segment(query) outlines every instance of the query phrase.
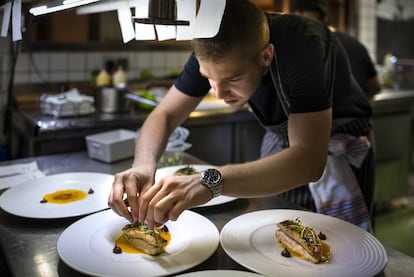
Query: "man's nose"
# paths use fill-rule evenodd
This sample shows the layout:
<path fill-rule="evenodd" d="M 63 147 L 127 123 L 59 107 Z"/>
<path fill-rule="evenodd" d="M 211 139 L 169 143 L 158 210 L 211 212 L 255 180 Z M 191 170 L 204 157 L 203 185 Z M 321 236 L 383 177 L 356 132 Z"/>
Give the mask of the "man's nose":
<path fill-rule="evenodd" d="M 212 86 L 215 96 L 219 99 L 223 99 L 227 93 L 228 89 L 226 85 L 222 83 L 215 82 Z"/>

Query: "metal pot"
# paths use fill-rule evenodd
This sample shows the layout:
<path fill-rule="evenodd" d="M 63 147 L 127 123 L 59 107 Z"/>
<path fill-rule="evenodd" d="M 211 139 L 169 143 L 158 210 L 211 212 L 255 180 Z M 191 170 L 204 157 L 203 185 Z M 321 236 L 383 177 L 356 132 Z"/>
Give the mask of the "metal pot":
<path fill-rule="evenodd" d="M 104 113 L 114 113 L 123 112 L 127 111 L 128 107 L 128 102 L 126 99 L 127 89 L 125 88 L 102 87 L 98 88 L 95 94 L 95 105 L 96 111 Z"/>

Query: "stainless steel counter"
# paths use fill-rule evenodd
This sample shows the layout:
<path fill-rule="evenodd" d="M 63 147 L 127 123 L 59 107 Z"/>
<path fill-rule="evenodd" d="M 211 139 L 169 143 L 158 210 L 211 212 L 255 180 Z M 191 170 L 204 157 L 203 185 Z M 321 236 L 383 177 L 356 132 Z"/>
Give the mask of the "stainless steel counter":
<path fill-rule="evenodd" d="M 34 156 L 73 152 L 86 150 L 85 136 L 98 133 L 121 128 L 133 130 L 137 130 L 142 124 L 148 114 L 144 112 L 104 113 L 96 113 L 85 116 L 56 118 L 52 116 L 44 115 L 38 110 L 23 110 L 13 109 L 11 113 L 13 121 L 11 133 L 13 138 L 10 146 L 13 158 L 30 157 Z M 253 160 L 259 156 L 260 144 L 264 130 L 257 122 L 253 114 L 246 109 L 235 110 L 230 108 L 219 108 L 221 109 L 199 110 L 193 112 L 183 125 L 191 131 L 187 141 L 193 145 L 187 152 L 211 163 L 222 164 L 233 162 L 242 162 L 246 160 Z M 206 144 L 214 148 L 215 152 L 205 150 Z M 209 140 L 205 141 L 207 135 Z"/>
<path fill-rule="evenodd" d="M 56 248 L 57 241 L 62 231 L 81 217 L 65 219 L 47 220 L 37 220 L 18 217 L 11 215 L 0 209 L 0 244 L 3 255 L 11 276 L 40 276 L 44 277 L 61 276 L 85 276 L 72 269 L 59 259 Z M 35 158 L 20 159 L 1 163 L 0 165 L 13 164 L 36 160 L 39 167 L 46 175 L 68 172 L 99 172 L 113 174 L 129 167 L 132 160 L 126 160 L 111 164 L 104 163 L 89 159 L 86 152 L 76 152 L 76 153 L 42 156 Z M 220 231 L 229 220 L 242 214 L 258 210 L 277 208 L 298 208 L 276 197 L 252 199 L 238 199 L 223 205 L 193 209 L 210 219 Z M 389 262 L 384 272 L 379 276 L 414 276 L 414 259 L 393 249 L 387 248 Z M 205 262 L 187 271 L 210 270 L 214 269 L 229 270 L 239 270 L 248 271 L 225 254 L 220 245 L 213 255 Z M 185 153 L 183 163 L 190 164 L 204 163 L 202 161 Z"/>

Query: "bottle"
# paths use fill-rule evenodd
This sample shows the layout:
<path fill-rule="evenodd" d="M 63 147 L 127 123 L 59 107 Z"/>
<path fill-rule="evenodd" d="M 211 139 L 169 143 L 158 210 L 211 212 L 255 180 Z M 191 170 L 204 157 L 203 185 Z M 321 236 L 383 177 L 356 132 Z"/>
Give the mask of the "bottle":
<path fill-rule="evenodd" d="M 111 84 L 111 77 L 105 69 L 102 69 L 96 78 L 96 86 L 101 87 L 110 86 Z"/>
<path fill-rule="evenodd" d="M 114 74 L 113 77 L 113 83 L 116 88 L 121 87 L 125 87 L 127 83 L 127 77 L 125 72 L 122 67 L 121 65 Z"/>

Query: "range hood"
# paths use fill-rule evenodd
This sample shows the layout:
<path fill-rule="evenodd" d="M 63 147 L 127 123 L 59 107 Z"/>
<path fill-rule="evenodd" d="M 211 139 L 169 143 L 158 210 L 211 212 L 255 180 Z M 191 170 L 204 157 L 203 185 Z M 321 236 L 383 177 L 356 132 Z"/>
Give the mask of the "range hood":
<path fill-rule="evenodd" d="M 190 40 L 194 38 L 203 38 L 212 37 L 216 35 L 218 31 L 224 11 L 226 0 L 55 0 L 40 4 L 32 7 L 29 12 L 35 16 L 56 12 L 72 8 L 76 8 L 78 14 L 83 14 L 98 13 L 110 11 L 117 11 L 124 43 L 133 39 L 138 40 L 166 40 L 170 39 L 183 40 Z M 200 3 L 197 10 L 197 2 Z"/>

